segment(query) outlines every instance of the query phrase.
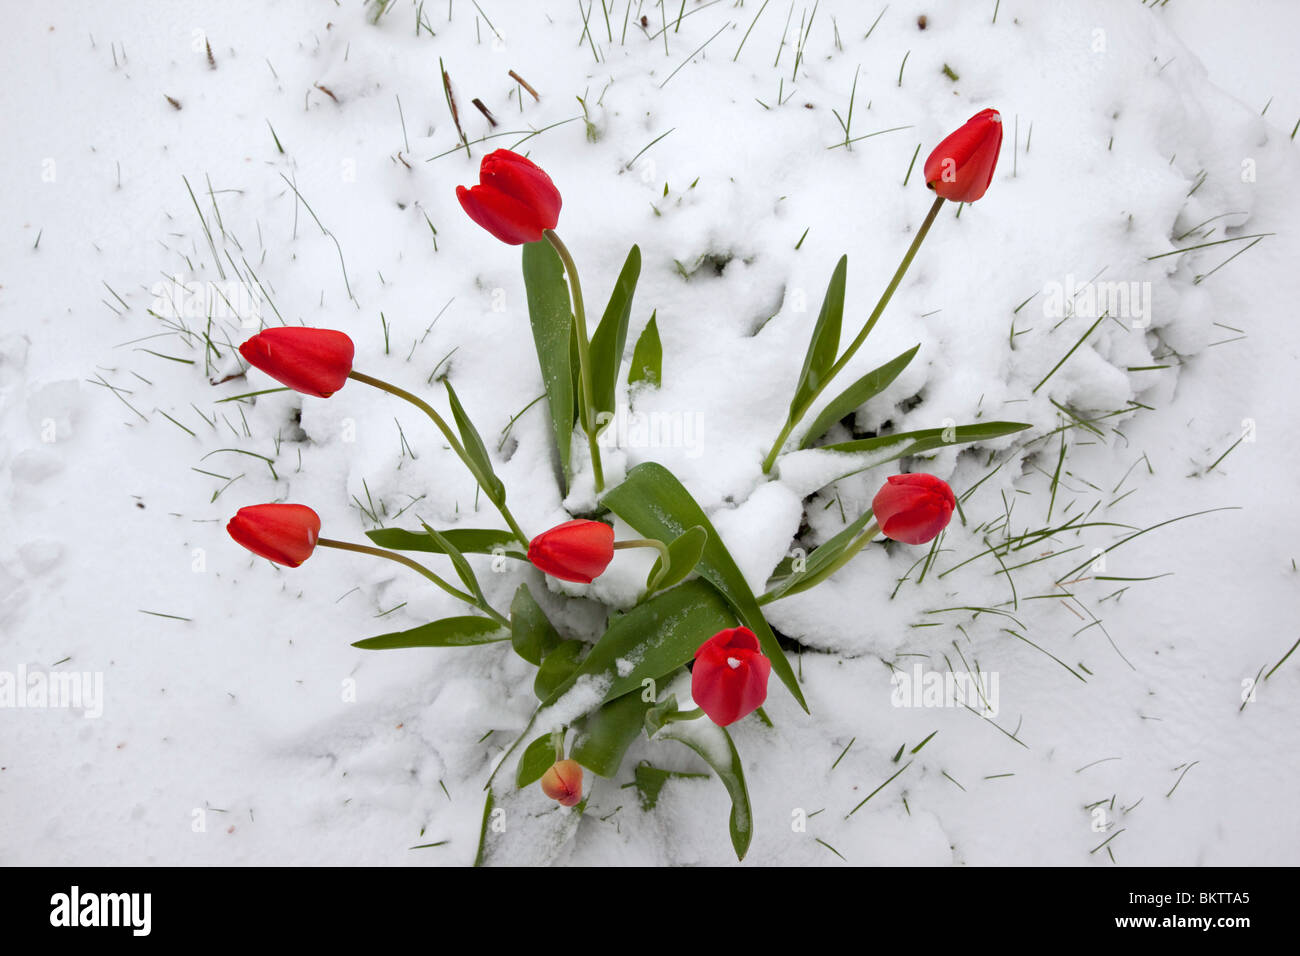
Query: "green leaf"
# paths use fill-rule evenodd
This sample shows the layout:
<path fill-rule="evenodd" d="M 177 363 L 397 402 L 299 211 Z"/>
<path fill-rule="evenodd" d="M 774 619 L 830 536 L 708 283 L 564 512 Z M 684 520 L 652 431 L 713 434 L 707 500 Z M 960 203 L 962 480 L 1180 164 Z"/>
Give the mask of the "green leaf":
<path fill-rule="evenodd" d="M 505 499 L 505 487 L 496 475 L 487 450 L 477 430 L 463 408 L 450 382 L 444 379 L 444 384 L 447 390 L 451 407 L 471 468 L 484 492 L 493 503 L 500 505 Z"/>
<path fill-rule="evenodd" d="M 659 732 L 654 739 L 669 739 L 678 741 L 693 750 L 707 762 L 725 786 L 732 801 L 732 809 L 729 820 L 730 837 L 738 860 L 743 860 L 752 839 L 752 812 L 739 754 L 726 730 L 707 719 L 673 722 Z"/>
<path fill-rule="evenodd" d="M 659 680 L 691 660 L 701 644 L 718 632 L 735 625 L 735 617 L 724 600 L 709 583 L 696 580 L 661 593 L 617 618 L 593 647 L 583 663 L 545 697 L 543 706 L 551 706 L 582 678 L 587 677 L 608 688 L 601 699 L 602 704 L 641 689 L 643 679 Z"/>
<path fill-rule="evenodd" d="M 697 779 L 707 777 L 707 774 L 678 772 L 665 770 L 643 762 L 634 768 L 634 781 L 641 801 L 642 809 L 648 812 L 654 809 L 662 789 L 670 779 Z"/>
<path fill-rule="evenodd" d="M 676 694 L 668 694 L 665 699 L 649 708 L 646 712 L 643 719 L 644 727 L 647 737 L 652 737 L 664 726 L 670 722 L 670 718 L 679 711 Z"/>
<path fill-rule="evenodd" d="M 462 616 L 443 619 L 408 630 L 386 634 L 354 642 L 352 646 L 363 649 L 372 650 L 423 647 L 455 647 L 482 644 L 508 640 L 510 636 L 509 632 L 497 622 L 485 617 Z"/>
<path fill-rule="evenodd" d="M 805 588 L 798 586 L 835 560 L 865 528 L 872 518 L 873 512 L 869 507 L 861 516 L 813 551 L 806 559 L 804 570 L 795 572 L 783 561 L 781 567 L 791 569 L 788 576 L 784 577 L 776 587 L 768 589 L 773 599 L 787 593 L 797 593 Z"/>
<path fill-rule="evenodd" d="M 654 701 L 643 701 L 639 693 L 629 693 L 607 703 L 578 722 L 573 746 L 570 751 L 570 757 L 599 776 L 611 778 L 617 774 L 627 749 L 642 731 L 644 714 Z"/>
<path fill-rule="evenodd" d="M 517 654 L 526 661 L 536 666 L 559 645 L 562 639 L 532 595 L 526 584 L 520 584 L 513 598 L 510 611 L 513 647 Z"/>
<path fill-rule="evenodd" d="M 460 551 L 450 541 L 431 526 L 421 520 L 422 526 L 426 532 L 449 557 L 458 576 L 462 582 L 481 603 L 486 603 L 486 599 L 470 564 Z"/>
<path fill-rule="evenodd" d="M 494 792 L 488 787 L 486 795 L 480 829 L 480 836 L 473 867 L 483 866 L 486 861 L 486 855 L 488 840 L 488 827 L 494 805 Z"/>
<path fill-rule="evenodd" d="M 522 789 L 538 781 L 556 761 L 554 734 L 547 733 L 530 743 L 520 758 L 516 775 L 516 787 Z"/>
<path fill-rule="evenodd" d="M 572 437 L 576 416 L 576 394 L 573 386 L 574 370 L 571 354 L 574 325 L 568 287 L 565 281 L 562 259 L 548 241 L 541 241 L 523 244 L 522 261 L 531 327 L 549 407 L 553 434 L 559 458 L 563 488 L 568 488 Z"/>
<path fill-rule="evenodd" d="M 491 554 L 500 554 L 520 560 L 527 560 L 525 553 L 519 549 L 517 540 L 510 531 L 491 529 L 452 529 L 441 532 L 442 537 L 462 553 Z M 394 528 L 366 531 L 367 537 L 378 546 L 399 551 L 414 551 L 434 553 L 446 553 L 440 544 L 423 530 L 418 532 Z"/>
<path fill-rule="evenodd" d="M 656 321 L 657 311 L 652 314 L 648 323 L 640 335 L 634 348 L 628 380 L 629 385 L 642 381 L 657 388 L 662 382 L 662 347 Z"/>
<path fill-rule="evenodd" d="M 578 668 L 581 655 L 587 646 L 584 642 L 573 640 L 563 640 L 548 654 L 544 657 L 534 681 L 534 691 L 539 700 L 550 702 L 556 695 L 556 690 L 571 683 L 570 679 Z"/>
<path fill-rule="evenodd" d="M 837 264 L 829 284 L 818 319 L 813 331 L 795 392 L 790 405 L 790 419 L 796 421 L 800 418 L 813 398 L 824 385 L 826 375 L 834 364 L 837 357 L 844 305 L 847 270 L 847 256 L 842 256 Z"/>
<path fill-rule="evenodd" d="M 885 389 L 907 366 L 920 348 L 919 344 L 860 378 L 828 403 L 809 428 L 799 443 L 799 448 L 808 448 L 836 423 Z"/>
<path fill-rule="evenodd" d="M 695 568 L 699 562 L 708 539 L 708 532 L 701 526 L 696 525 L 688 529 L 668 544 L 670 566 L 667 574 L 660 580 L 655 580 L 662 566 L 662 558 L 656 558 L 647 579 L 647 587 L 651 590 L 663 590 L 673 586 L 685 579 Z"/>
<path fill-rule="evenodd" d="M 834 480 L 843 478 L 897 459 L 948 446 L 988 440 L 1031 428 L 1030 424 L 998 421 L 947 428 L 925 429 L 822 446 L 817 450 L 862 456 L 862 460 L 855 462 L 850 470 L 838 476 Z"/>
<path fill-rule="evenodd" d="M 804 710 L 808 709 L 792 669 L 745 579 L 701 508 L 671 472 L 655 462 L 645 462 L 631 469 L 623 482 L 608 492 L 602 500 L 603 504 L 626 521 L 642 535 L 668 543 L 695 525 L 703 526 L 708 537 L 697 568 L 701 576 L 715 587 L 729 602 L 742 622 L 758 637 L 763 651 L 770 659 L 774 670 Z"/>
<path fill-rule="evenodd" d="M 592 337 L 590 350 L 593 384 L 593 398 L 597 415 L 603 412 L 612 417 L 616 409 L 616 391 L 617 379 L 623 356 L 633 299 L 641 267 L 641 254 L 638 246 L 633 245 L 622 269 L 603 316 Z"/>

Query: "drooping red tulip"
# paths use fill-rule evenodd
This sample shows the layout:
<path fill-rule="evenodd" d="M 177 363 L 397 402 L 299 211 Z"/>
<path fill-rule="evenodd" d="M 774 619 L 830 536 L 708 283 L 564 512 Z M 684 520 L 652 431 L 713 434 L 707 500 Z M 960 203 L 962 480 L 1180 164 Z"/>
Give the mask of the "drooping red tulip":
<path fill-rule="evenodd" d="M 562 205 L 560 193 L 548 175 L 527 158 L 505 149 L 499 149 L 482 157 L 480 168 L 480 183 L 470 188 L 458 185 L 456 195 L 469 217 L 498 239 L 509 244 L 518 245 L 543 239 L 543 231 L 555 228 Z"/>
<path fill-rule="evenodd" d="M 546 796 L 567 807 L 573 807 L 582 800 L 583 769 L 576 761 L 568 759 L 558 761 L 548 769 L 541 779 L 541 787 Z"/>
<path fill-rule="evenodd" d="M 766 698 L 771 661 L 761 653 L 759 641 L 753 632 L 742 626 L 721 631 L 707 641 L 697 650 L 692 671 L 692 699 L 716 725 L 726 726 L 749 714 L 762 705 Z"/>
<path fill-rule="evenodd" d="M 261 504 L 241 508 L 227 524 L 227 531 L 236 542 L 259 556 L 288 567 L 296 568 L 311 556 L 318 540 L 321 522 L 316 512 L 307 506 L 296 504 Z"/>
<path fill-rule="evenodd" d="M 297 327 L 272 327 L 255 335 L 240 346 L 240 352 L 246 361 L 265 372 L 280 383 L 305 394 L 327 398 L 344 385 L 352 368 L 355 349 L 351 338 L 337 330 Z"/>
<path fill-rule="evenodd" d="M 995 109 L 986 109 L 976 114 L 961 127 L 940 142 L 926 160 L 924 174 L 927 186 L 943 198 L 958 202 L 972 202 L 981 198 L 990 184 L 999 155 L 1003 132 L 1000 114 Z"/>
<path fill-rule="evenodd" d="M 933 475 L 921 473 L 913 473 L 890 476 L 874 498 L 872 505 L 874 518 L 883 533 L 891 539 L 913 545 L 928 543 L 948 525 L 955 507 L 955 496 L 947 483 Z"/>
<path fill-rule="evenodd" d="M 529 561 L 544 572 L 559 579 L 574 582 L 589 583 L 605 571 L 613 557 L 614 532 L 611 526 L 595 520 L 576 519 L 561 524 L 534 537 L 530 543 L 527 555 Z"/>

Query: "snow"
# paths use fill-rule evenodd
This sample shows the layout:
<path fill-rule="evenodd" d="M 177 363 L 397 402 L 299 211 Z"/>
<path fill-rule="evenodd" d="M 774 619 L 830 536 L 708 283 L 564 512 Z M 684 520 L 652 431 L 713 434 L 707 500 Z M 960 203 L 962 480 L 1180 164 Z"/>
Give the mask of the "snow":
<path fill-rule="evenodd" d="M 296 570 L 277 569 L 234 546 L 223 525 L 240 505 L 279 500 L 311 504 L 329 537 L 361 541 L 372 510 L 393 527 L 501 527 L 499 517 L 420 412 L 355 381 L 327 401 L 281 392 L 238 403 L 218 399 L 275 386 L 256 370 L 239 379 L 231 350 L 260 320 L 342 328 L 358 343 L 357 367 L 447 406 L 433 373 L 447 374 L 490 448 L 516 518 L 535 534 L 596 503 L 586 468 L 564 502 L 553 482 L 548 421 L 541 394 L 516 250 L 501 245 L 463 217 L 453 187 L 474 182 L 484 145 L 457 152 L 437 66 L 444 59 L 471 140 L 491 131 L 469 100 L 480 96 L 507 130 L 550 129 L 488 142 L 522 149 L 551 173 L 565 197 L 559 230 L 579 263 L 593 324 L 632 243 L 644 254 L 625 357 L 655 311 L 664 349 L 663 386 L 624 394 L 602 458 L 611 481 L 642 460 L 663 462 L 697 498 L 755 589 L 793 547 L 813 548 L 859 515 L 894 468 L 931 471 L 968 496 L 928 567 L 925 548 L 871 545 L 826 584 L 764 607 L 773 627 L 805 648 L 795 660 L 811 716 L 774 681 L 765 712 L 731 727 L 752 798 L 756 833 L 744 865 L 841 863 L 815 836 L 855 864 L 1113 864 L 1103 839 L 1119 865 L 1295 864 L 1300 845 L 1292 804 L 1299 658 L 1254 684 L 1294 643 L 1297 425 L 1294 408 L 1298 73 L 1288 42 L 1299 19 L 1290 4 L 1256 2 L 1225 16 L 1219 4 L 1027 3 L 915 3 L 870 5 L 822 0 L 800 64 L 774 4 L 735 53 L 759 5 L 696 4 L 666 38 L 593 15 L 590 51 L 574 4 L 481 1 L 495 32 L 466 3 L 424 3 L 430 35 L 401 0 L 374 26 L 361 3 L 90 4 L 9 11 L 0 275 L 0 672 L 102 674 L 103 715 L 56 707 L 0 707 L 0 859 L 21 864 L 470 864 L 476 853 L 486 779 L 535 709 L 534 672 L 505 646 L 366 653 L 350 642 L 465 611 L 402 567 L 324 551 Z M 1031 431 L 865 471 L 824 488 L 843 457 L 812 449 L 783 457 L 775 482 L 761 476 L 835 260 L 849 254 L 845 343 L 866 317 L 931 203 L 918 170 L 932 144 L 985 105 L 1002 111 L 1007 137 L 989 194 L 961 211 L 945 207 L 888 310 L 839 381 L 844 384 L 918 343 L 914 363 L 854 417 L 862 433 L 1012 419 Z M 698 773 L 703 762 L 679 744 L 637 741 L 616 781 L 593 778 L 581 818 L 530 791 L 501 797 L 510 829 L 490 845 L 492 863 L 728 864 L 728 801 L 718 780 L 672 779 L 649 814 L 619 790 L 637 761 Z M 592 639 L 609 607 L 634 602 L 654 554 L 623 550 L 593 586 L 559 584 L 516 562 L 470 557 L 492 605 L 504 610 L 523 579 L 565 636 Z M 999 714 L 892 705 L 891 668 L 997 674 Z M 222 288 L 236 308 L 213 307 L 215 356 L 146 311 L 171 294 L 196 334 L 209 326 L 182 288 Z M 976 557 L 1003 535 L 1045 527 L 1088 514 L 1087 524 L 1004 555 Z M 1113 313 L 1045 380 L 1103 312 L 1085 300 L 1135 282 L 1140 305 Z M 907 126 L 837 149 L 856 71 L 853 136 Z M 1134 531 L 1195 512 L 1226 508 L 1157 528 L 1087 563 Z M 585 685 L 563 702 L 563 719 L 599 698 Z M 1151 258 L 1192 244 L 1268 233 L 1184 254 Z M 584 97 L 597 139 L 589 142 L 575 97 Z M 516 99 L 513 69 L 541 93 Z M 1074 415 L 1096 421 L 1045 438 Z M 1068 454 L 1052 497 L 1063 433 Z"/>

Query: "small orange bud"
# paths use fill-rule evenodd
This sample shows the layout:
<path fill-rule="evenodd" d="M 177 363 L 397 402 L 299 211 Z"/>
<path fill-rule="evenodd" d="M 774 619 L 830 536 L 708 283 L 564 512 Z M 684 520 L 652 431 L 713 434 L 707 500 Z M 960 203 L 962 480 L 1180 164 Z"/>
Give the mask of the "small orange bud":
<path fill-rule="evenodd" d="M 541 778 L 541 788 L 546 795 L 566 807 L 573 807 L 582 800 L 583 769 L 575 760 L 565 759 L 556 762 Z"/>

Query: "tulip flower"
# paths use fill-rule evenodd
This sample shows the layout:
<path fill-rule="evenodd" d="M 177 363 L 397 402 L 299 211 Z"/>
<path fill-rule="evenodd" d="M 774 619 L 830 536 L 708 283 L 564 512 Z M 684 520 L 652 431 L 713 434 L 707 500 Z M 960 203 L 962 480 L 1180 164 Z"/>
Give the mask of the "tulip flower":
<path fill-rule="evenodd" d="M 998 158 L 1003 134 L 1000 114 L 995 109 L 985 109 L 973 116 L 967 123 L 944 139 L 927 158 L 924 168 L 925 183 L 940 197 L 958 202 L 972 202 L 981 198 L 989 186 Z"/>
<path fill-rule="evenodd" d="M 311 556 L 318 542 L 321 522 L 316 512 L 309 507 L 297 504 L 261 504 L 241 508 L 227 524 L 227 531 L 236 542 L 259 556 L 288 567 L 296 568 Z"/>
<path fill-rule="evenodd" d="M 554 229 L 557 224 L 562 202 L 559 192 L 550 178 L 541 168 L 526 158 L 506 149 L 500 149 L 484 156 L 480 165 L 480 184 L 469 188 L 457 186 L 456 195 L 469 217 L 498 239 L 513 246 L 541 240 L 546 230 Z"/>
<path fill-rule="evenodd" d="M 582 800 L 583 769 L 576 761 L 568 759 L 558 761 L 549 768 L 541 778 L 541 787 L 545 795 L 566 807 L 573 807 Z"/>
<path fill-rule="evenodd" d="M 534 537 L 529 545 L 527 556 L 529 561 L 544 572 L 559 579 L 573 582 L 590 583 L 604 571 L 613 558 L 614 534 L 612 527 L 595 520 L 576 519 L 561 524 Z"/>
<path fill-rule="evenodd" d="M 874 498 L 872 505 L 873 515 L 881 530 L 887 537 L 907 544 L 918 545 L 931 541 L 948 525 L 955 507 L 955 496 L 947 483 L 932 475 L 920 473 L 890 476 Z"/>
<path fill-rule="evenodd" d="M 255 335 L 240 346 L 240 352 L 244 359 L 291 389 L 313 396 L 327 398 L 343 386 L 352 370 L 354 347 L 352 340 L 345 334 L 336 330 L 298 327 L 272 327 Z"/>
<path fill-rule="evenodd" d="M 716 725 L 727 726 L 757 709 L 766 699 L 771 663 L 761 652 L 756 634 L 746 628 L 738 627 L 719 632 L 697 650 L 692 671 L 692 699 Z"/>

